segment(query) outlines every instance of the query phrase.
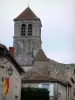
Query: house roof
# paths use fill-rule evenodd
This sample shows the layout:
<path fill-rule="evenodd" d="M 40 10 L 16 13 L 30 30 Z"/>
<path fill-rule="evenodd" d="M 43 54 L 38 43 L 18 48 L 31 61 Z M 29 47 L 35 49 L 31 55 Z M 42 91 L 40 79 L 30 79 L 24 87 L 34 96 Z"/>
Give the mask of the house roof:
<path fill-rule="evenodd" d="M 45 70 L 44 72 L 43 68 L 44 69 L 43 67 L 41 71 L 40 67 L 39 70 L 35 68 L 32 69 L 26 72 L 22 80 L 23 83 L 40 83 L 51 82 L 56 83 L 54 82 L 59 83 L 60 83 L 64 85 L 68 85 L 66 84 L 70 82 L 67 82 L 67 80 L 63 78 L 60 78 L 59 75 L 60 77 L 60 72 L 58 76 L 58 77 L 56 77 L 51 75 L 53 74 L 49 73 L 49 70 Z M 40 69 L 40 73 L 39 71 Z M 63 77 L 64 77 L 64 76 L 63 75 Z"/>
<path fill-rule="evenodd" d="M 51 64 L 50 66 L 49 63 L 43 64 L 39 63 L 42 65 L 38 65 L 38 62 L 37 65 L 36 65 L 30 70 L 26 72 L 25 73 L 25 74 L 22 80 L 23 83 L 40 83 L 51 82 L 55 83 L 53 82 L 60 83 L 66 86 L 68 83 L 69 85 L 68 79 L 67 81 L 67 77 L 63 72 L 63 70 L 58 71 L 58 73 L 56 73 L 56 67 L 55 69 L 54 65 Z M 35 59 L 37 60 L 41 59 L 39 58 L 41 57 L 36 57 L 40 59 Z M 49 60 L 48 57 L 47 59 Z M 44 58 L 43 60 L 45 60 Z"/>
<path fill-rule="evenodd" d="M 66 86 L 68 84 L 70 84 L 70 83 L 63 80 L 52 78 L 54 77 L 50 77 L 45 75 L 38 75 L 36 76 L 27 78 L 23 78 L 22 81 L 22 83 L 44 83 L 49 82 L 47 83 L 51 82 L 54 83 L 58 83 L 62 84 Z M 72 85 L 70 85 L 70 86 L 71 86 Z"/>
<path fill-rule="evenodd" d="M 48 59 L 47 57 L 43 51 L 44 50 L 40 49 L 36 57 L 35 56 L 35 61 L 49 61 L 49 57 Z"/>
<path fill-rule="evenodd" d="M 4 45 L 0 43 L 0 48 L 5 48 L 5 45 Z"/>
<path fill-rule="evenodd" d="M 3 56 L 11 62 L 19 73 L 21 74 L 25 72 L 17 62 L 14 58 L 9 52 L 5 45 L 1 44 L 0 45 L 0 55 Z"/>
<path fill-rule="evenodd" d="M 14 21 L 17 20 L 22 20 L 29 19 L 33 19 L 40 20 L 28 6 L 21 14 L 14 19 Z"/>

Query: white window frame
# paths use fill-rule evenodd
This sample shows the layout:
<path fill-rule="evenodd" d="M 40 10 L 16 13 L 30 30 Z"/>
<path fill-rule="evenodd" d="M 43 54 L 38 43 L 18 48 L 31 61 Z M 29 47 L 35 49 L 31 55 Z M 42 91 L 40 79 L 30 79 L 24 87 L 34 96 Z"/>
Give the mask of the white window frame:
<path fill-rule="evenodd" d="M 49 90 L 47 91 L 53 91 L 49 93 L 50 94 L 48 95 L 53 97 L 54 95 L 54 87 L 53 83 L 41 83 L 40 85 L 39 83 L 39 88 L 45 88 Z M 41 87 L 45 85 L 46 85 L 47 86 L 48 84 L 48 87 Z"/>

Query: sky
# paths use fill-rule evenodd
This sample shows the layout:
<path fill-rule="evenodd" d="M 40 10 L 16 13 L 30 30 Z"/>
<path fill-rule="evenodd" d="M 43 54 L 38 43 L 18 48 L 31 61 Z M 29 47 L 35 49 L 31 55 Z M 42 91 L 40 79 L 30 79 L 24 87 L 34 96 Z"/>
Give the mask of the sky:
<path fill-rule="evenodd" d="M 67 64 L 71 63 L 75 63 L 75 0 L 0 0 L 0 43 L 1 43 L 7 46 L 7 49 L 9 46 L 13 46 L 14 27 L 14 23 L 13 19 L 17 17 L 20 13 L 28 7 L 28 3 L 29 5 L 29 6 L 37 16 L 41 19 L 42 25 L 41 38 L 42 36 L 42 48 L 47 56 L 48 56 L 48 58 L 52 59 L 58 62 Z"/>

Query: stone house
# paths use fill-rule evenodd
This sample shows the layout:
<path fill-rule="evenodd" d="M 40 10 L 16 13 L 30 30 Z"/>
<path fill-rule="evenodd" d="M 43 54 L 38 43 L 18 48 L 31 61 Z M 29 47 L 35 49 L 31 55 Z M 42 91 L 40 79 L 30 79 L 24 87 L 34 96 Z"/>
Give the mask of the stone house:
<path fill-rule="evenodd" d="M 3 44 L 0 44 L 0 78 L 1 76 L 0 83 L 0 100 L 20 100 L 21 92 L 21 77 L 24 72 L 24 71 L 16 61 L 13 56 L 14 48 L 11 47 L 9 51 L 8 50 Z M 8 82 L 9 86 L 8 91 L 6 95 L 4 93 L 4 80 L 8 78 L 9 82 L 9 84 Z M 11 67 L 13 71 L 12 75 L 10 75 L 11 73 L 8 74 L 8 69 Z"/>
<path fill-rule="evenodd" d="M 40 50 L 37 55 L 35 59 L 34 64 L 32 69 L 27 71 L 23 77 L 22 80 L 22 86 L 25 87 L 30 87 L 47 88 L 50 92 L 49 97 L 50 95 L 50 100 L 71 100 L 71 86 L 72 88 L 71 84 L 71 81 L 69 81 L 67 80 L 68 76 L 67 78 L 65 71 L 64 73 L 64 70 L 60 69 L 55 66 L 54 67 L 54 62 L 48 58 L 46 56 L 43 51 L 44 50 Z"/>

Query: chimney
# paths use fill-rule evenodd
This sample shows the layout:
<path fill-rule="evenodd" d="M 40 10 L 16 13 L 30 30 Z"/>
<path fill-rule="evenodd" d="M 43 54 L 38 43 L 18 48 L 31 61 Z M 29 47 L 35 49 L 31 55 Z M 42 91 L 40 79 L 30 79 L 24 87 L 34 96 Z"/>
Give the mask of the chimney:
<path fill-rule="evenodd" d="M 14 47 L 9 47 L 9 51 L 10 55 L 14 57 L 15 49 Z"/>

